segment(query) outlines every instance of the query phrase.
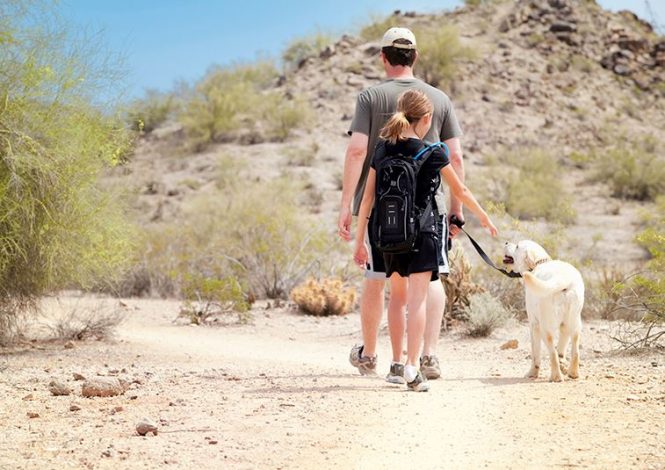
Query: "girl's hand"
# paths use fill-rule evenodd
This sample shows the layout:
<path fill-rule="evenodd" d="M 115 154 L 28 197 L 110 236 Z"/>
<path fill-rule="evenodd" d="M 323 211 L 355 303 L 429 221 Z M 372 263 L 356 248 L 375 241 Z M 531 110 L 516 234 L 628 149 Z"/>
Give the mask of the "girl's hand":
<path fill-rule="evenodd" d="M 495 237 L 498 233 L 497 229 L 494 225 L 489 217 L 490 216 L 485 215 L 485 216 L 481 221 L 481 226 L 486 229 L 490 232 L 491 236 Z"/>
<path fill-rule="evenodd" d="M 360 268 L 365 269 L 368 261 L 368 251 L 366 246 L 364 242 L 357 242 L 356 245 L 353 258 L 354 258 L 354 261 Z"/>

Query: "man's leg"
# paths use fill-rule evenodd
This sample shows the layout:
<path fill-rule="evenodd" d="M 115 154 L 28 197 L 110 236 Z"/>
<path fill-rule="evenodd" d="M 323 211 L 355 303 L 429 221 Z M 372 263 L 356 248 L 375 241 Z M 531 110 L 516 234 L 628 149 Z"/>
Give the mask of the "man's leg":
<path fill-rule="evenodd" d="M 446 301 L 445 290 L 441 281 L 438 279 L 431 282 L 428 289 L 427 312 L 427 319 L 421 364 L 421 369 L 424 375 L 429 379 L 435 379 L 439 378 L 441 374 L 439 362 L 437 355 L 437 349 L 443 318 Z M 448 275 L 449 271 L 448 253 L 447 249 L 448 245 L 448 224 L 447 217 L 444 215 L 439 217 L 439 221 L 437 225 L 437 230 L 441 244 L 439 247 L 439 275 Z"/>
<path fill-rule="evenodd" d="M 369 256 L 360 303 L 360 309 L 363 344 L 354 346 L 351 351 L 349 359 L 351 364 L 358 369 L 362 375 L 376 374 L 376 347 L 378 336 L 378 332 L 383 312 L 384 304 L 385 270 L 382 254 L 372 245 L 368 232 L 364 238 L 369 249 Z"/>
<path fill-rule="evenodd" d="M 385 280 L 369 279 L 365 279 L 364 282 L 360 305 L 360 309 L 363 341 L 363 348 L 362 355 L 372 357 L 376 355 L 376 347 L 379 328 L 383 312 L 384 304 L 384 290 Z"/>

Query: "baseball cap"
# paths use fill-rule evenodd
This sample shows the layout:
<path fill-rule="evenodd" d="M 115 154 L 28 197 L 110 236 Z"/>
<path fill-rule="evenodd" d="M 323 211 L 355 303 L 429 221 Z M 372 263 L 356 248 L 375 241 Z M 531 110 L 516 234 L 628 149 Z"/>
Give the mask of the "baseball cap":
<path fill-rule="evenodd" d="M 406 28 L 394 27 L 387 30 L 382 39 L 381 43 L 381 47 L 393 47 L 403 49 L 416 49 L 416 38 L 412 31 Z M 410 42 L 410 44 L 395 43 L 395 41 L 402 39 Z"/>

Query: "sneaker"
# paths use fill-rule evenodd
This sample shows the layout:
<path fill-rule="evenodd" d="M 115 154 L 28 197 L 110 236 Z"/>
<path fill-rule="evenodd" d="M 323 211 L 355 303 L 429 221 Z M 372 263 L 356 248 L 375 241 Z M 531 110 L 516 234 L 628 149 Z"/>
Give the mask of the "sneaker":
<path fill-rule="evenodd" d="M 430 380 L 438 379 L 441 375 L 441 372 L 438 358 L 434 355 L 429 356 L 422 356 L 420 359 L 420 369 L 426 378 Z"/>
<path fill-rule="evenodd" d="M 363 356 L 362 353 L 364 345 L 355 345 L 351 350 L 349 357 L 349 361 L 351 365 L 357 368 L 361 375 L 376 375 L 376 364 L 377 358 L 376 356 L 372 357 Z"/>
<path fill-rule="evenodd" d="M 427 392 L 430 387 L 426 379 L 423 375 L 421 371 L 418 371 L 416 378 L 411 382 L 407 382 L 407 386 L 409 390 L 419 392 Z"/>
<path fill-rule="evenodd" d="M 404 373 L 404 365 L 399 363 L 391 363 L 390 370 L 385 379 L 387 382 L 395 384 L 405 384 Z"/>

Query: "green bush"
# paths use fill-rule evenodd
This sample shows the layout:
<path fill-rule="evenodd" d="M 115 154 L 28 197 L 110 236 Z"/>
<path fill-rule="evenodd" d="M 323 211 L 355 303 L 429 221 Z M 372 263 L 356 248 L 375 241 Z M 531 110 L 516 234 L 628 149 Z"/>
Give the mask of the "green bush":
<path fill-rule="evenodd" d="M 286 48 L 282 55 L 284 67 L 287 72 L 295 70 L 299 67 L 302 62 L 308 58 L 316 56 L 327 46 L 332 43 L 332 39 L 329 35 L 319 32 L 315 34 L 293 40 Z"/>
<path fill-rule="evenodd" d="M 252 65 L 240 65 L 214 68 L 186 94 L 179 119 L 185 131 L 187 146 L 194 151 L 200 151 L 212 143 L 244 138 L 249 143 L 265 140 L 285 140 L 293 129 L 303 125 L 309 117 L 309 107 L 306 102 L 298 98 L 287 98 L 276 92 L 269 89 L 276 79 L 278 74 L 271 62 L 258 62 Z"/>
<path fill-rule="evenodd" d="M 54 13 L 38 4 L 26 6 L 11 2 L 0 4 L 0 42 L 0 137 L 0 314 L 0 341 L 11 335 L 16 319 L 25 307 L 34 306 L 39 296 L 59 288 L 90 285 L 98 279 L 115 275 L 123 266 L 130 248 L 131 232 L 124 218 L 122 207 L 115 195 L 100 185 L 99 176 L 104 169 L 123 161 L 132 144 L 121 120 L 93 106 L 91 96 L 107 83 L 101 77 L 116 78 L 115 70 L 101 70 L 95 47 L 90 41 L 73 41 L 65 29 L 54 31 L 52 25 L 41 27 L 44 16 Z"/>
<path fill-rule="evenodd" d="M 477 55 L 474 49 L 461 43 L 457 27 L 449 25 L 438 26 L 434 28 L 418 29 L 414 32 L 418 41 L 419 58 L 416 67 L 417 72 L 422 76 L 424 80 L 434 86 L 451 85 L 457 77 L 457 63 L 462 60 L 474 59 Z"/>
<path fill-rule="evenodd" d="M 613 196 L 627 199 L 646 200 L 653 200 L 659 195 L 665 193 L 665 159 L 662 152 L 662 145 L 652 137 L 646 137 L 632 142 L 626 142 L 622 139 L 618 139 L 619 145 L 609 149 L 596 152 L 595 165 L 595 180 L 608 182 L 612 190 Z"/>
<path fill-rule="evenodd" d="M 506 211 L 513 216 L 522 219 L 533 219 L 542 218 L 548 221 L 569 224 L 575 221 L 575 212 L 572 206 L 572 199 L 561 182 L 564 177 L 564 170 L 560 168 L 554 156 L 540 150 L 507 157 L 506 162 L 511 164 L 515 170 L 503 175 L 504 184 L 505 192 L 500 200 L 504 200 Z"/>
<path fill-rule="evenodd" d="M 176 108 L 176 100 L 172 93 L 163 93 L 156 90 L 147 90 L 144 97 L 131 103 L 127 112 L 127 119 L 131 127 L 136 131 L 149 133 L 166 121 L 174 112 Z"/>
<path fill-rule="evenodd" d="M 251 320 L 251 316 L 248 312 L 250 305 L 246 294 L 241 284 L 235 277 L 213 278 L 206 277 L 200 274 L 191 274 L 184 277 L 182 290 L 185 299 L 178 316 L 188 318 L 192 324 L 201 324 L 207 322 L 214 316 L 225 314 L 234 313 L 238 315 L 237 319 L 238 323 L 246 323 Z"/>

